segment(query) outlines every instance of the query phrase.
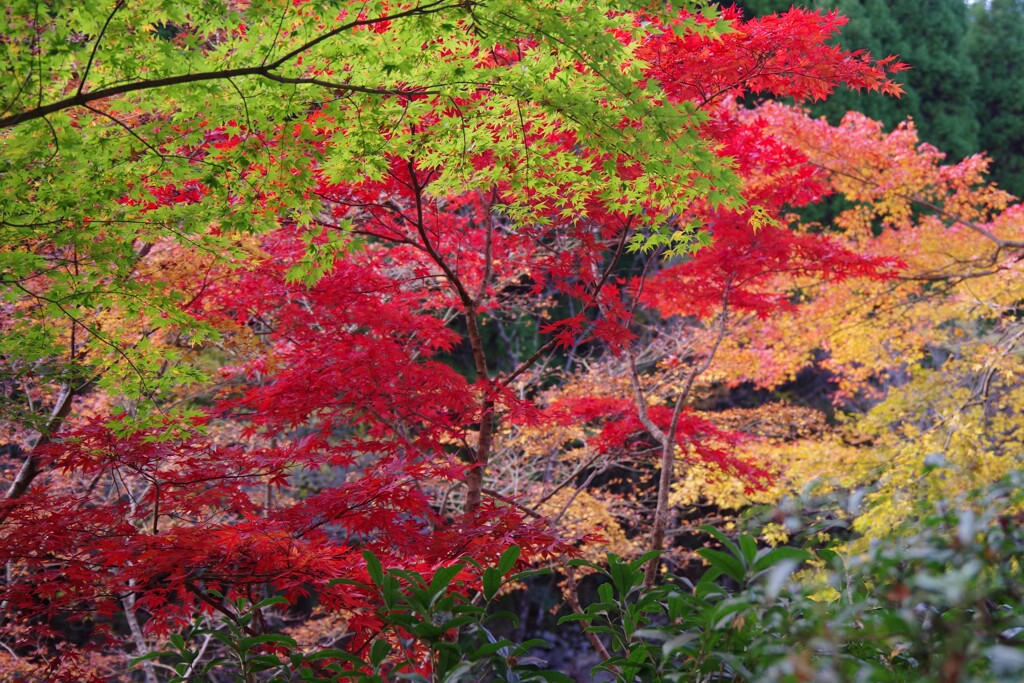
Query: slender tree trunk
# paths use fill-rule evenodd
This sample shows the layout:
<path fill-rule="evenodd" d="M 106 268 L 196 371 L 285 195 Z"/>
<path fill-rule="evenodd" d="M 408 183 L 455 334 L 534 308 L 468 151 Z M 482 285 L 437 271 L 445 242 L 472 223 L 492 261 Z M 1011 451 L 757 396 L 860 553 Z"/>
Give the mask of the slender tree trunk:
<path fill-rule="evenodd" d="M 135 602 L 135 597 L 134 593 L 130 593 L 122 599 L 122 604 L 133 643 L 135 646 L 138 657 L 142 657 L 148 654 L 149 650 L 143 633 L 138 621 L 134 608 Z M 158 683 L 153 661 L 149 660 L 142 663 L 142 667 L 145 683 Z"/>
<path fill-rule="evenodd" d="M 651 532 L 650 549 L 660 551 L 664 549 L 670 509 L 669 496 L 674 478 L 675 454 L 678 425 L 684 403 L 689 397 L 696 379 L 709 368 L 724 337 L 728 315 L 728 296 L 730 288 L 727 283 L 723 296 L 722 309 L 719 319 L 719 327 L 715 340 L 704 361 L 693 367 L 683 388 L 676 398 L 667 433 L 654 423 L 648 414 L 646 397 L 641 384 L 634 357 L 629 357 L 629 373 L 640 420 L 646 430 L 661 446 L 660 468 L 656 507 Z M 645 575 L 645 585 L 652 586 L 657 582 L 661 561 L 659 557 L 655 557 L 647 565 Z"/>
<path fill-rule="evenodd" d="M 480 404 L 480 426 L 477 447 L 475 452 L 473 465 L 466 478 L 467 488 L 465 509 L 468 514 L 479 508 L 482 498 L 484 476 L 492 449 L 494 428 L 494 401 L 488 393 L 484 395 Z M 479 381 L 485 384 L 489 381 L 489 371 L 481 334 L 478 327 L 474 301 L 472 305 L 475 310 L 467 310 L 466 315 L 468 335 L 474 359 L 475 368 Z M 488 391 L 485 385 L 484 390 Z"/>
<path fill-rule="evenodd" d="M 460 277 L 432 243 L 424 222 L 423 187 L 418 179 L 414 161 L 410 160 L 407 164 L 411 184 L 415 197 L 416 227 L 423 249 L 441 269 L 447 281 L 459 298 L 466 319 L 468 340 L 470 344 L 478 380 L 487 391 L 486 385 L 490 380 L 486 353 L 479 327 L 477 310 L 480 302 L 486 294 L 491 276 L 491 257 L 493 233 L 493 222 L 489 221 L 485 253 L 485 270 L 479 289 L 475 295 L 470 293 Z M 482 499 L 484 476 L 492 448 L 494 425 L 494 400 L 486 393 L 480 400 L 480 427 L 477 446 L 473 458 L 472 467 L 466 477 L 467 490 L 465 512 L 471 515 L 479 506 Z"/>

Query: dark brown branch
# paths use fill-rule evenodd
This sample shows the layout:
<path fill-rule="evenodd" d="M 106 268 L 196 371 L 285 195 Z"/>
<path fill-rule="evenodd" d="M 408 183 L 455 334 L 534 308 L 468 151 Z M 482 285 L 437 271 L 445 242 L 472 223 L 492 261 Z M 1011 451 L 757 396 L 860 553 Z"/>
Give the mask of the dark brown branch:
<path fill-rule="evenodd" d="M 273 73 L 291 60 L 325 41 L 351 29 L 412 16 L 430 14 L 457 7 L 460 5 L 445 5 L 443 0 L 433 2 L 391 15 L 348 22 L 305 43 L 272 62 L 255 66 L 187 74 L 135 81 L 84 93 L 81 88 L 72 96 L 15 114 L 0 118 L 0 129 L 8 128 L 58 112 L 108 98 L 133 92 L 157 89 L 181 85 L 251 76 L 255 76 L 282 83 L 314 85 L 355 93 L 378 95 L 409 95 L 430 94 L 429 88 L 376 88 L 348 83 L 333 83 L 314 78 L 293 78 Z"/>
<path fill-rule="evenodd" d="M 49 418 L 41 431 L 40 435 L 32 446 L 21 468 L 5 494 L 4 501 L 9 502 L 20 498 L 27 490 L 40 471 L 39 449 L 51 443 L 55 434 L 60 428 L 70 412 L 75 394 L 75 390 L 69 382 L 64 382 L 62 386 L 56 402 Z M 9 505 L 0 510 L 0 525 L 6 520 L 12 509 Z"/>
<path fill-rule="evenodd" d="M 469 292 L 457 274 L 432 243 L 427 233 L 423 211 L 423 188 L 417 176 L 414 162 L 411 158 L 406 164 L 410 177 L 410 187 L 415 198 L 415 226 L 424 250 L 443 272 L 447 280 L 458 296 L 463 307 L 469 341 L 478 378 L 486 382 L 489 378 L 488 365 L 481 332 L 478 325 L 477 314 L 478 301 Z M 473 466 L 466 474 L 467 489 L 465 511 L 470 514 L 480 505 L 484 474 L 490 457 L 494 428 L 494 401 L 486 392 L 480 403 L 480 426 Z"/>
<path fill-rule="evenodd" d="M 544 519 L 543 515 L 535 510 L 520 503 L 511 498 L 489 488 L 482 488 L 481 493 L 502 501 L 516 508 L 525 514 L 536 519 Z"/>
<path fill-rule="evenodd" d="M 83 91 L 94 60 L 105 35 L 106 31 L 117 12 L 123 7 L 125 0 L 117 0 L 113 9 L 106 19 L 96 39 L 82 74 L 81 73 L 80 82 L 76 92 L 80 95 Z"/>
<path fill-rule="evenodd" d="M 601 290 L 620 259 L 629 231 L 629 223 L 624 226 L 613 256 L 609 264 L 605 269 L 595 288 L 590 300 L 585 306 L 589 307 L 594 305 Z M 557 345 L 557 339 L 552 339 L 543 345 L 502 380 L 502 386 L 507 387 L 520 375 L 530 368 L 541 358 Z"/>
<path fill-rule="evenodd" d="M 484 265 L 484 271 L 481 280 L 477 296 L 477 301 L 483 301 L 487 293 L 487 289 L 493 276 L 492 255 L 493 251 L 494 219 L 490 209 L 487 214 L 487 222 L 485 238 Z M 497 192 L 495 188 L 490 204 L 493 208 L 495 197 Z"/>
<path fill-rule="evenodd" d="M 243 624 L 239 622 L 237 613 L 221 600 L 213 597 L 192 581 L 187 580 L 183 583 L 187 589 L 203 602 L 210 606 L 234 623 L 251 636 L 260 635 L 258 631 L 247 624 Z"/>
<path fill-rule="evenodd" d="M 570 564 L 567 569 L 566 574 L 567 578 L 566 593 L 567 600 L 574 612 L 579 615 L 586 614 L 581 606 L 577 592 L 577 587 L 575 575 L 575 567 Z M 605 646 L 600 640 L 597 634 L 584 628 L 583 630 L 584 634 L 592 646 L 602 659 L 607 662 L 611 657 L 611 655 Z M 618 669 L 613 665 L 608 666 L 613 672 L 618 673 Z"/>

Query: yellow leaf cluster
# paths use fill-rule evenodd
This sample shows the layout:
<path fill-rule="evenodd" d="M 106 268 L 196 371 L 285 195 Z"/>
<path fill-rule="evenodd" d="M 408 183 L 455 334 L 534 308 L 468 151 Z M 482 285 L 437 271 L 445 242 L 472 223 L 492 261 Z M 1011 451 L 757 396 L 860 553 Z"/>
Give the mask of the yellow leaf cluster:
<path fill-rule="evenodd" d="M 614 553 L 622 557 L 633 556 L 638 550 L 633 539 L 628 538 L 618 519 L 609 508 L 607 501 L 600 500 L 586 491 L 576 491 L 566 487 L 552 496 L 539 507 L 539 511 L 548 516 L 559 519 L 559 527 L 569 535 L 581 535 L 596 532 L 605 540 L 603 544 L 588 544 L 583 550 L 584 558 L 597 562 L 603 561 L 606 553 Z"/>

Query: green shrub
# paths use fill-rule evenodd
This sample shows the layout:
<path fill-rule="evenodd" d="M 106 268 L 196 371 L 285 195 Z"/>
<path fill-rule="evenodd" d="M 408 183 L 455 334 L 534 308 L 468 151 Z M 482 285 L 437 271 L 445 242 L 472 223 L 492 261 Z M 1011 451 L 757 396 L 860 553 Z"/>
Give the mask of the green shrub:
<path fill-rule="evenodd" d="M 605 641 L 610 655 L 594 672 L 621 682 L 752 683 L 1018 683 L 1024 679 L 1024 550 L 1023 473 L 948 505 L 923 510 L 915 521 L 857 556 L 845 557 L 827 548 L 759 547 L 750 535 L 732 539 L 713 527 L 703 527 L 718 547 L 698 550 L 708 565 L 697 583 L 673 577 L 652 588 L 643 587 L 643 567 L 650 555 L 629 562 L 610 554 L 604 566 L 576 559 L 572 564 L 591 568 L 601 578 L 597 600 L 559 621 L 568 628 L 576 624 Z M 493 568 L 472 567 L 481 580 L 477 590 L 459 578 L 469 565 L 458 562 L 427 577 L 412 571 L 386 570 L 372 554 L 365 555 L 372 589 L 379 594 L 381 633 L 357 655 L 340 649 L 303 653 L 289 637 L 276 634 L 249 636 L 244 629 L 260 606 L 237 605 L 239 620 L 215 631 L 207 629 L 172 638 L 172 650 L 150 654 L 178 672 L 173 681 L 197 680 L 216 672 L 216 680 L 378 683 L 393 680 L 429 682 L 570 681 L 564 674 L 539 668 L 530 653 L 544 641 L 514 642 L 494 635 L 490 623 L 517 618 L 492 608 L 502 586 L 524 575 L 510 575 L 519 550 L 512 547 Z M 211 632 L 220 645 L 216 659 L 200 662 L 193 643 Z"/>
<path fill-rule="evenodd" d="M 642 560 L 627 563 L 612 555 L 606 567 L 589 566 L 607 577 L 598 601 L 586 607 L 585 614 L 565 617 L 562 622 L 581 621 L 585 628 L 608 638 L 615 655 L 599 667 L 619 681 L 730 681 L 752 683 L 791 682 L 851 682 L 962 683 L 1024 680 L 1023 517 L 1019 513 L 1024 475 L 1015 475 L 992 487 L 947 506 L 925 510 L 915 522 L 857 556 L 845 558 L 828 549 L 758 548 L 753 538 L 744 535 L 734 541 L 712 527 L 704 528 L 721 547 L 698 550 L 709 566 L 697 583 L 673 579 L 653 589 L 642 588 Z"/>

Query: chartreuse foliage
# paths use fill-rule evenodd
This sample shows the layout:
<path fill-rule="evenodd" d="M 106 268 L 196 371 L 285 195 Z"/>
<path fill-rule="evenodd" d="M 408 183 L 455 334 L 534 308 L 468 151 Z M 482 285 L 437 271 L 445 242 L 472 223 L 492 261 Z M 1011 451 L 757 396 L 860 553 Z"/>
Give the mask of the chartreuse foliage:
<path fill-rule="evenodd" d="M 210 263 L 241 264 L 259 257 L 247 235 L 266 231 L 284 221 L 307 226 L 321 214 L 322 197 L 311 190 L 318 180 L 339 183 L 383 178 L 393 157 L 407 159 L 429 174 L 433 196 L 502 186 L 505 215 L 539 221 L 540 212 L 584 218 L 596 200 L 649 226 L 656 244 L 687 244 L 693 235 L 663 228 L 661 219 L 713 190 L 722 203 L 738 203 L 738 184 L 727 164 L 697 132 L 704 117 L 690 102 L 665 103 L 656 84 L 641 78 L 643 62 L 634 58 L 635 37 L 652 30 L 629 14 L 629 2 L 366 2 L 355 4 L 277 0 L 208 3 L 143 0 L 67 3 L 21 0 L 7 5 L 0 106 L 3 151 L 0 178 L 0 275 L 11 318 L 0 343 L 0 355 L 19 367 L 42 357 L 58 360 L 48 379 L 96 380 L 120 394 L 142 399 L 203 375 L 176 367 L 182 354 L 173 345 L 203 344 L 218 333 L 182 312 L 202 290 Z M 156 244 L 176 249 L 179 256 L 169 269 L 145 272 L 144 258 Z M 311 258 L 293 277 L 312 284 L 339 252 L 335 249 L 319 260 Z M 679 29 L 711 36 L 725 28 L 689 18 Z M 182 265 L 199 261 L 206 267 L 194 274 Z"/>

